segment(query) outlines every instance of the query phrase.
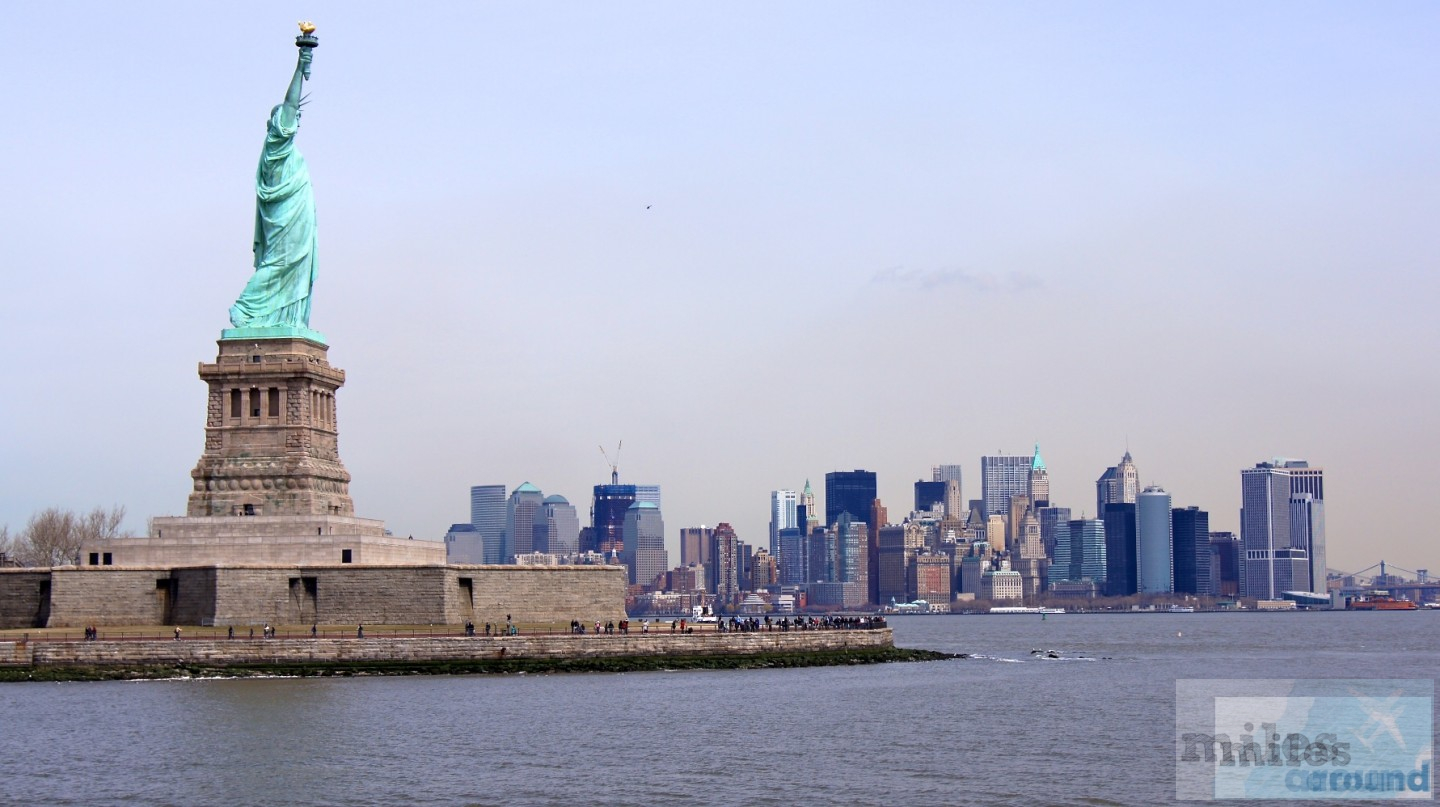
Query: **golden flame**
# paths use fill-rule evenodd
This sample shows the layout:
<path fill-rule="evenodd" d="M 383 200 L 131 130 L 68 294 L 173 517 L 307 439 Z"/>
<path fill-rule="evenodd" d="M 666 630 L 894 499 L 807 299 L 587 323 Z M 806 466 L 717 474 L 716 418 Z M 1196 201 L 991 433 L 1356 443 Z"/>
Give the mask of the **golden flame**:
<path fill-rule="evenodd" d="M 308 21 L 300 21 L 298 24 L 303 35 L 311 35 L 316 29 L 315 23 Z"/>

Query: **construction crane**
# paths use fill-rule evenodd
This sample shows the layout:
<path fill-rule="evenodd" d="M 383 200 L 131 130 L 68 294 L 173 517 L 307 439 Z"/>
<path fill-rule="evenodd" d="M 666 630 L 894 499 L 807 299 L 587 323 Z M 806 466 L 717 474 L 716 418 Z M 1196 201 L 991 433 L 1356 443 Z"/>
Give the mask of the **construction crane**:
<path fill-rule="evenodd" d="M 611 485 L 618 485 L 618 460 L 623 443 L 623 440 L 618 443 L 613 459 L 602 445 L 599 446 L 600 450 L 611 470 Z"/>

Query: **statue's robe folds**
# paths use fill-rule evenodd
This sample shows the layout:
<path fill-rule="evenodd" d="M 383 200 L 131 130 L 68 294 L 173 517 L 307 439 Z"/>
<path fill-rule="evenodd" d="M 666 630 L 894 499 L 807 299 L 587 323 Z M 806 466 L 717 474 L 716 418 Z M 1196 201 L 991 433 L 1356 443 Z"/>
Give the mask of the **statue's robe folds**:
<path fill-rule="evenodd" d="M 314 197 L 305 160 L 294 147 L 294 138 L 298 128 L 299 110 L 290 104 L 281 104 L 272 111 L 256 175 L 256 219 L 254 239 L 254 272 L 241 295 L 229 312 L 233 327 L 297 326 L 309 327 L 311 290 L 318 270 Z"/>

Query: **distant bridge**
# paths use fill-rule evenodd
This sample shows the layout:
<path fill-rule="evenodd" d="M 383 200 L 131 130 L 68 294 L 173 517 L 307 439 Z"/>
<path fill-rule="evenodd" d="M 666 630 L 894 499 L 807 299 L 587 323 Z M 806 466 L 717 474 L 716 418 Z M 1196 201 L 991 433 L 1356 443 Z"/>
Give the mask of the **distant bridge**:
<path fill-rule="evenodd" d="M 1342 577 L 1354 579 L 1354 585 L 1341 587 L 1343 592 L 1359 592 L 1385 590 L 1398 597 L 1404 597 L 1417 602 L 1434 601 L 1440 600 L 1440 581 L 1432 580 L 1427 569 L 1412 570 L 1401 568 L 1382 560 L 1371 566 L 1356 572 L 1343 574 Z M 1407 574 L 1410 579 L 1403 579 L 1393 572 Z M 1378 574 L 1366 577 L 1367 573 L 1378 569 Z"/>

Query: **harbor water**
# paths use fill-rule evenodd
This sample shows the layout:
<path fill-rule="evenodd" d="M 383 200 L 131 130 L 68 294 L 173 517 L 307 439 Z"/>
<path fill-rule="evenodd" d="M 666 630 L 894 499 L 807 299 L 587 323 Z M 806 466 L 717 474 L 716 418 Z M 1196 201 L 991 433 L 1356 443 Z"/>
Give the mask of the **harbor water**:
<path fill-rule="evenodd" d="M 897 644 L 971 655 L 941 662 L 827 668 L 615 674 L 383 677 L 0 684 L 0 804 L 738 804 L 995 804 L 1150 805 L 1174 801 L 1173 756 L 1175 681 L 1187 678 L 1432 678 L 1440 665 L 1440 612 L 1320 613 L 914 616 L 892 618 Z"/>

